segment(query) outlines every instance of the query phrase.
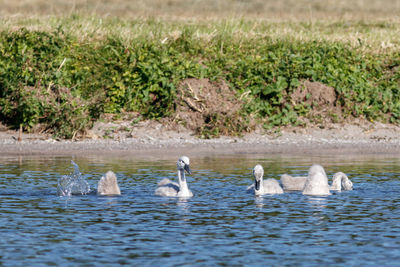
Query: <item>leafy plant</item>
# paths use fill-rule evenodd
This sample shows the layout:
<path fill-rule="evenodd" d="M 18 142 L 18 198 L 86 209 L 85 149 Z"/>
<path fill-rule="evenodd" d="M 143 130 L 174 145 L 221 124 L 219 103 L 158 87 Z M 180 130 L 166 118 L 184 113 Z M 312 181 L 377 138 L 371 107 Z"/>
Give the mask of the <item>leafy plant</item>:
<path fill-rule="evenodd" d="M 298 123 L 298 117 L 307 114 L 313 106 L 290 102 L 290 95 L 305 80 L 321 83 L 334 88 L 337 96 L 337 103 L 346 116 L 362 116 L 372 120 L 380 120 L 398 123 L 400 119 L 400 53 L 392 51 L 381 53 L 352 46 L 343 42 L 319 39 L 301 41 L 285 37 L 274 39 L 262 34 L 258 35 L 237 34 L 237 30 L 229 23 L 219 24 L 213 32 L 202 37 L 200 33 L 210 31 L 209 26 L 201 24 L 167 25 L 151 20 L 144 22 L 131 21 L 127 22 L 113 21 L 114 28 L 125 22 L 132 27 L 136 24 L 147 25 L 148 34 L 142 33 L 127 39 L 110 31 L 101 36 L 80 36 L 64 29 L 62 24 L 50 31 L 21 29 L 15 31 L 7 30 L 0 31 L 0 119 L 9 126 L 17 128 L 21 123 L 26 130 L 40 124 L 57 136 L 71 138 L 86 130 L 105 113 L 118 114 L 122 112 L 137 112 L 140 118 L 158 119 L 174 115 L 176 90 L 180 82 L 188 78 L 223 80 L 232 88 L 236 98 L 246 93 L 246 100 L 240 113 L 241 120 L 231 120 L 218 114 L 211 114 L 208 125 L 198 131 L 199 135 L 207 138 L 223 134 L 238 135 L 248 129 L 250 118 L 256 117 L 271 127 Z M 269 25 L 260 25 L 259 29 L 264 29 Z M 250 29 L 249 25 L 243 22 L 243 26 Z M 340 119 L 331 114 L 336 122 Z"/>

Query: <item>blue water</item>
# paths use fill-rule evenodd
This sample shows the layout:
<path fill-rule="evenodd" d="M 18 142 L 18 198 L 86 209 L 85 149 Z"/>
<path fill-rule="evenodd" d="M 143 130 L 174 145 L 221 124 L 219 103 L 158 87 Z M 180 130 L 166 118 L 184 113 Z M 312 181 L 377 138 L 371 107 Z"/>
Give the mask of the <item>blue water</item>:
<path fill-rule="evenodd" d="M 94 195 L 63 197 L 57 196 L 57 179 L 72 172 L 71 157 L 44 158 L 38 157 L 0 158 L 0 265 L 5 266 L 116 266 L 120 265 L 155 266 L 178 266 L 252 265 L 267 266 L 274 265 L 319 266 L 323 265 L 354 266 L 398 265 L 400 258 L 400 165 L 398 159 L 384 158 L 326 158 L 310 157 L 294 158 L 254 155 L 239 157 L 207 157 L 191 158 L 192 175 L 187 177 L 190 188 L 195 195 L 190 199 L 179 199 L 154 196 L 155 184 L 164 177 L 175 179 L 176 159 L 164 160 L 133 160 L 121 158 L 73 158 L 91 187 L 95 188 L 101 175 L 111 168 L 117 175 L 123 196 L 116 197 L 101 197 Z M 327 197 L 311 197 L 295 192 L 272 196 L 256 197 L 245 192 L 246 187 L 252 183 L 251 170 L 256 163 L 263 164 L 266 177 L 278 178 L 284 172 L 295 175 L 305 175 L 311 163 L 321 163 L 329 176 L 339 170 L 346 173 L 353 182 L 355 190 L 336 193 Z"/>

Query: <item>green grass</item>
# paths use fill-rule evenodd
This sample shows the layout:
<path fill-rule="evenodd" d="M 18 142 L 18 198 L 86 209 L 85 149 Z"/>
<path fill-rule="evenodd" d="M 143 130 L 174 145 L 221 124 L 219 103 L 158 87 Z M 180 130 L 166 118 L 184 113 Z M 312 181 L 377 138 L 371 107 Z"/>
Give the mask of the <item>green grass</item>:
<path fill-rule="evenodd" d="M 277 126 L 295 123 L 298 117 L 307 113 L 307 108 L 294 107 L 290 102 L 290 93 L 304 80 L 317 81 L 335 88 L 344 114 L 397 123 L 400 118 L 400 88 L 398 67 L 400 63 L 399 44 L 399 23 L 392 21 L 321 21 L 273 22 L 260 19 L 190 20 L 122 19 L 93 16 L 72 15 L 65 17 L 50 17 L 12 18 L 3 19 L 0 29 L 0 119 L 8 125 L 17 128 L 21 123 L 28 131 L 39 124 L 56 135 L 70 139 L 78 132 L 86 130 L 104 113 L 138 112 L 143 118 L 157 119 L 173 115 L 177 84 L 185 78 L 207 78 L 211 80 L 225 80 L 238 97 L 247 92 L 248 97 L 241 114 L 244 118 L 255 117 L 263 121 L 268 126 Z M 218 134 L 218 129 L 207 129 Z"/>

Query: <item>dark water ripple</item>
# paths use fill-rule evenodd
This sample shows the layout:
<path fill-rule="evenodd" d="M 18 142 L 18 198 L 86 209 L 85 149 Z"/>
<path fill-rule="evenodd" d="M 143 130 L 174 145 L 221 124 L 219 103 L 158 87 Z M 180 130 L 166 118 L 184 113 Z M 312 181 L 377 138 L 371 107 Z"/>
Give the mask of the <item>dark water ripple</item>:
<path fill-rule="evenodd" d="M 9 266 L 44 265 L 52 266 L 139 265 L 143 266 L 242 265 L 316 266 L 325 265 L 395 265 L 400 259 L 400 185 L 398 161 L 376 160 L 372 163 L 361 161 L 348 167 L 340 161 L 325 168 L 330 175 L 339 169 L 348 173 L 354 184 L 354 191 L 336 193 L 327 197 L 308 197 L 296 192 L 257 198 L 245 192 L 246 186 L 252 182 L 249 174 L 257 159 L 239 159 L 240 163 L 236 164 L 230 159 L 213 159 L 231 167 L 210 166 L 211 158 L 197 159 L 198 165 L 193 176 L 188 178 L 190 188 L 196 195 L 190 199 L 161 198 L 153 195 L 156 182 L 165 176 L 174 179 L 174 162 L 98 162 L 86 159 L 76 160 L 89 183 L 94 188 L 99 177 L 108 169 L 114 169 L 117 173 L 122 193 L 121 197 L 100 197 L 93 195 L 66 197 L 56 197 L 57 179 L 69 170 L 69 159 L 60 159 L 48 162 L 33 158 L 16 162 L 7 160 L 0 165 L 0 265 Z M 284 171 L 300 175 L 306 173 L 308 164 L 303 162 L 268 159 L 265 176 L 277 177 Z"/>

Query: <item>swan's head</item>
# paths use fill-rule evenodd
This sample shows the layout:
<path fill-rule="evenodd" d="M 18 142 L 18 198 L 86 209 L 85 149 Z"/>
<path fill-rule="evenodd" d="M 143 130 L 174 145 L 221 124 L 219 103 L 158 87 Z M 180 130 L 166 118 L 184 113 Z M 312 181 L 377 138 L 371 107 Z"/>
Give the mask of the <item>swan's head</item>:
<path fill-rule="evenodd" d="M 318 175 L 322 175 L 326 177 L 326 174 L 324 169 L 321 165 L 315 164 L 311 166 L 309 170 L 308 174 L 310 177 Z"/>
<path fill-rule="evenodd" d="M 345 190 L 352 190 L 353 188 L 353 184 L 349 178 L 348 179 L 347 175 L 344 174 L 343 178 L 342 179 L 342 188 Z"/>
<path fill-rule="evenodd" d="M 187 156 L 183 156 L 179 158 L 177 162 L 177 166 L 178 170 L 185 170 L 190 174 L 192 173 L 190 169 L 190 161 L 188 157 Z"/>
<path fill-rule="evenodd" d="M 258 164 L 253 169 L 253 175 L 255 179 L 255 190 L 259 190 L 261 185 L 262 179 L 264 172 L 263 168 L 262 166 Z"/>

